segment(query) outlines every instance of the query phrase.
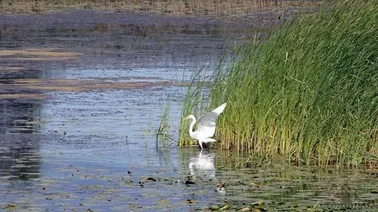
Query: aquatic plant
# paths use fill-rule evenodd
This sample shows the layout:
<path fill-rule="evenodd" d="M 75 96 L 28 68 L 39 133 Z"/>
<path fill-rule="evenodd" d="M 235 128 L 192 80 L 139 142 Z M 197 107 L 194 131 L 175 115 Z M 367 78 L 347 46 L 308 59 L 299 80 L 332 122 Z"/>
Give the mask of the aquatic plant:
<path fill-rule="evenodd" d="M 378 3 L 374 1 L 346 1 L 335 2 L 332 6 L 323 8 L 318 12 L 306 15 L 286 23 L 271 34 L 269 39 L 261 43 L 255 40 L 235 48 L 233 60 L 224 68 L 220 65 L 214 76 L 214 83 L 209 93 L 212 106 L 227 101 L 228 106 L 218 124 L 217 137 L 221 140 L 220 147 L 224 149 L 231 149 L 271 157 L 278 155 L 286 156 L 289 161 L 298 164 L 318 164 L 356 165 L 377 159 L 378 149 L 378 41 Z"/>

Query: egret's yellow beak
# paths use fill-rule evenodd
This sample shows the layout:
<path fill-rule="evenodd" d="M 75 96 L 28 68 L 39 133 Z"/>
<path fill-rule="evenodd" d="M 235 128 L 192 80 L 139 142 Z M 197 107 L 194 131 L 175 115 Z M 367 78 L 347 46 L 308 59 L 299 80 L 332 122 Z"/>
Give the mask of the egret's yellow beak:
<path fill-rule="evenodd" d="M 183 119 L 184 120 L 190 119 L 189 118 L 189 116 L 188 116 Z"/>

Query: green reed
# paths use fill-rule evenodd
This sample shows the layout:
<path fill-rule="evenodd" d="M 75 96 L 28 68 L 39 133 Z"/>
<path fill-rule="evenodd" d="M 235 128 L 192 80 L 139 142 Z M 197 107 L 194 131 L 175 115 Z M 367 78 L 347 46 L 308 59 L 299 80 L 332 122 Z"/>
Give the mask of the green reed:
<path fill-rule="evenodd" d="M 224 149 L 232 149 L 270 157 L 279 155 L 286 156 L 289 161 L 299 164 L 318 164 L 356 165 L 376 159 L 378 151 L 378 42 L 378 3 L 374 1 L 346 1 L 338 1 L 332 6 L 324 8 L 319 12 L 306 15 L 285 24 L 279 29 L 273 32 L 268 40 L 261 43 L 254 41 L 235 48 L 233 60 L 224 68 L 220 67 L 214 75 L 213 85 L 209 94 L 212 103 L 228 102 L 228 106 L 218 121 L 217 136 L 221 141 L 220 146 Z"/>

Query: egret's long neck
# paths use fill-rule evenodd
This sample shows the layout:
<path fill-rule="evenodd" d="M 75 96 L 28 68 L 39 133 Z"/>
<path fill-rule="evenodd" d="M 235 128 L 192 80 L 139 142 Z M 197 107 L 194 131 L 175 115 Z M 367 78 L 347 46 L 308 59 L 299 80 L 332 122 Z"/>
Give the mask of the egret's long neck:
<path fill-rule="evenodd" d="M 194 137 L 193 138 L 194 135 L 193 128 L 196 122 L 196 118 L 194 116 L 190 118 L 192 119 L 192 120 L 190 124 L 189 130 L 189 134 L 193 139 Z"/>

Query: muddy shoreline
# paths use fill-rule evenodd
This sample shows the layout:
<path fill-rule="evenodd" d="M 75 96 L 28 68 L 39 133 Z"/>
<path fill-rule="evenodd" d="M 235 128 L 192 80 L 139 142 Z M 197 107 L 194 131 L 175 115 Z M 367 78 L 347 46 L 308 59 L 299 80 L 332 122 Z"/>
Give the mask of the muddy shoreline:
<path fill-rule="evenodd" d="M 132 0 L 116 1 L 118 0 L 110 1 L 94 0 L 88 1 L 84 0 L 76 1 L 60 1 L 46 0 L 42 1 L 16 0 L 11 1 L 5 0 L 0 3 L 0 13 L 8 14 L 23 13 L 48 13 L 78 9 L 101 10 L 105 10 L 119 12 L 129 11 L 144 12 L 174 16 L 197 16 L 230 19 L 239 19 L 248 16 L 253 13 L 264 12 L 274 12 L 279 13 L 285 9 L 292 9 L 299 10 L 321 5 L 325 2 L 321 0 L 304 1 L 292 0 L 259 0 L 251 1 L 247 0 L 233 1 L 224 0 L 212 1 L 206 1 L 196 0 L 188 1 L 184 0 L 170 1 L 164 1 L 158 0 L 152 1 L 146 0 L 136 1 Z"/>

